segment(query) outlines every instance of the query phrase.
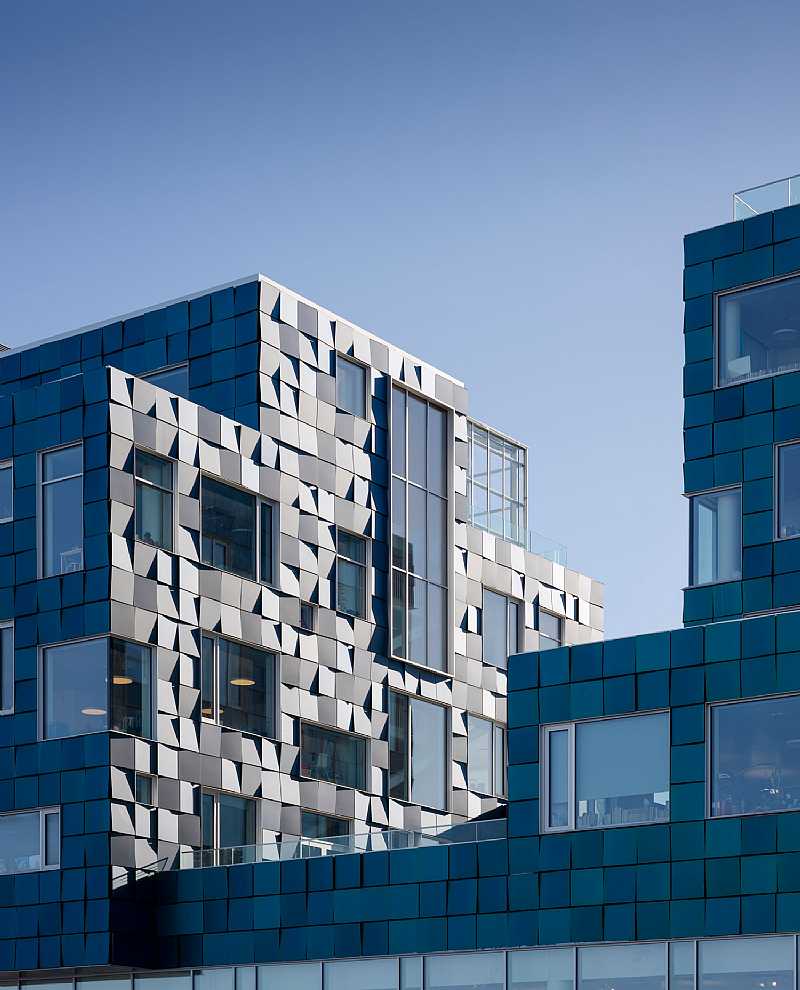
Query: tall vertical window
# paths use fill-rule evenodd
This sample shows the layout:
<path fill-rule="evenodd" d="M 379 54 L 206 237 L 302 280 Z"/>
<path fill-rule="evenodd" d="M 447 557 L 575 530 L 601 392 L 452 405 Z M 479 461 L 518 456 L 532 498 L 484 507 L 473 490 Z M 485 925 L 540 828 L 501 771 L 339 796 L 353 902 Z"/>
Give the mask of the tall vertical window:
<path fill-rule="evenodd" d="M 201 795 L 201 827 L 203 848 L 217 850 L 253 846 L 256 842 L 257 821 L 256 816 L 256 804 L 254 800 L 225 792 L 203 789 Z M 241 859 L 247 858 L 244 852 Z M 234 861 L 226 859 L 222 862 Z"/>
<path fill-rule="evenodd" d="M 42 734 L 44 738 L 57 738 L 110 730 L 148 737 L 152 734 L 152 708 L 151 653 L 148 647 L 115 638 L 100 638 L 72 642 L 42 649 Z"/>
<path fill-rule="evenodd" d="M 800 537 L 800 442 L 778 446 L 778 494 L 777 521 L 778 539 Z"/>
<path fill-rule="evenodd" d="M 70 446 L 44 452 L 41 456 L 41 529 L 42 535 L 41 570 L 43 577 L 81 570 L 83 566 L 83 467 L 82 444 L 78 443 Z"/>
<path fill-rule="evenodd" d="M 742 576 L 742 497 L 740 487 L 694 496 L 691 501 L 690 553 L 691 563 L 690 584 L 695 585 L 740 580 Z"/>
<path fill-rule="evenodd" d="M 4 814 L 0 815 L 0 875 L 38 871 L 58 868 L 60 861 L 60 811 L 56 808 L 50 808 Z"/>
<path fill-rule="evenodd" d="M 336 608 L 339 612 L 355 617 L 364 618 L 366 614 L 367 582 L 367 540 L 337 528 L 336 590 Z"/>
<path fill-rule="evenodd" d="M 488 589 L 483 590 L 483 604 L 481 616 L 481 629 L 484 662 L 506 669 L 508 656 L 520 651 L 520 604 L 515 601 Z"/>
<path fill-rule="evenodd" d="M 367 371 L 365 367 L 337 354 L 336 359 L 336 402 L 337 408 L 360 418 L 366 418 L 367 406 Z"/>
<path fill-rule="evenodd" d="M 201 555 L 203 563 L 253 580 L 256 576 L 256 496 L 204 475 L 201 478 Z"/>
<path fill-rule="evenodd" d="M 394 656 L 411 660 L 438 670 L 445 670 L 447 665 L 447 586 L 448 576 L 447 417 L 444 411 L 394 386 L 392 392 L 392 651 Z"/>
<path fill-rule="evenodd" d="M 444 811 L 447 806 L 447 716 L 444 707 L 390 690 L 389 698 L 389 796 Z"/>
<path fill-rule="evenodd" d="M 300 768 L 301 775 L 327 781 L 343 786 L 360 789 L 365 789 L 367 782 L 367 742 L 365 738 L 354 734 L 331 729 L 305 721 L 301 727 Z"/>
<path fill-rule="evenodd" d="M 15 676 L 13 623 L 7 623 L 0 626 L 0 714 L 6 714 L 12 712 L 14 707 L 14 684 Z"/>
<path fill-rule="evenodd" d="M 271 738 L 276 737 L 277 703 L 277 662 L 275 654 L 243 643 L 204 635 L 202 639 L 201 672 L 201 711 L 203 718 L 227 727 Z"/>
<path fill-rule="evenodd" d="M 539 650 L 553 649 L 559 647 L 563 644 L 563 637 L 562 620 L 551 613 L 539 610 L 538 615 L 539 645 Z"/>
<path fill-rule="evenodd" d="M 0 523 L 7 522 L 13 520 L 13 466 L 11 461 L 0 465 Z"/>
<path fill-rule="evenodd" d="M 505 733 L 502 727 L 488 720 L 469 714 L 468 719 L 468 781 L 470 789 L 486 795 L 504 796 L 506 790 L 505 781 L 506 772 L 505 757 Z"/>
<path fill-rule="evenodd" d="M 276 540 L 275 525 L 277 521 L 277 508 L 270 503 L 262 501 L 259 506 L 260 518 L 260 581 L 270 584 L 276 583 L 276 561 L 275 546 Z"/>
<path fill-rule="evenodd" d="M 468 465 L 467 494 L 472 525 L 524 546 L 526 539 L 526 454 L 524 448 L 470 421 L 468 427 L 469 460 Z"/>
<path fill-rule="evenodd" d="M 171 461 L 137 448 L 135 452 L 135 497 L 136 537 L 171 552 L 173 543 L 173 466 Z"/>

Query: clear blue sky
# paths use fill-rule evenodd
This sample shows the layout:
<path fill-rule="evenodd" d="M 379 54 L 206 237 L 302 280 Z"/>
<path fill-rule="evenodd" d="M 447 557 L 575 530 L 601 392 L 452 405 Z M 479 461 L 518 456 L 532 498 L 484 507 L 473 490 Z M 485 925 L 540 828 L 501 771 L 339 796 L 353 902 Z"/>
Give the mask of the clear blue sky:
<path fill-rule="evenodd" d="M 471 387 L 471 412 L 531 445 L 534 527 L 570 544 L 570 564 L 606 581 L 609 636 L 680 625 L 680 588 L 685 580 L 687 510 L 681 494 L 681 273 L 683 232 L 729 220 L 731 191 L 800 170 L 797 49 L 800 9 L 795 3 L 694 2 L 589 4 L 571 2 L 299 2 L 31 3 L 5 5 L 0 39 L 0 339 L 14 345 L 260 270 L 462 378 Z"/>

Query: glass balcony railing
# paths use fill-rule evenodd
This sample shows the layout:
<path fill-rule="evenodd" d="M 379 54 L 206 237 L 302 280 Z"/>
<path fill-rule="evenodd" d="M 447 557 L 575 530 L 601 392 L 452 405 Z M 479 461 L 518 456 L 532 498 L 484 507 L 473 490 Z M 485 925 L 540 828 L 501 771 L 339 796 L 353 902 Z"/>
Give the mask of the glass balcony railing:
<path fill-rule="evenodd" d="M 746 189 L 733 194 L 733 212 L 734 220 L 746 219 L 756 215 L 800 203 L 800 174 Z"/>
<path fill-rule="evenodd" d="M 311 858 L 377 851 L 384 851 L 500 839 L 507 837 L 505 818 L 475 821 L 452 825 L 410 830 L 389 830 L 355 834 L 346 837 L 331 839 L 297 838 L 274 843 L 217 849 L 190 850 L 178 854 L 173 864 L 174 869 L 190 869 Z"/>
<path fill-rule="evenodd" d="M 528 536 L 527 549 L 531 552 L 554 562 L 554 563 L 567 567 L 567 547 L 540 533 L 533 531 L 529 531 Z"/>

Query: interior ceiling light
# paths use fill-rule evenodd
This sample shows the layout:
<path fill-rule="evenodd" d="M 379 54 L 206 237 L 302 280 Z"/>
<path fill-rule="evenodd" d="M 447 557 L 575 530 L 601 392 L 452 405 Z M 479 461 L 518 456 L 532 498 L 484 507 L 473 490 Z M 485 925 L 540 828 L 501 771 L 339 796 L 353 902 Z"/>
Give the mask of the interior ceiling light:
<path fill-rule="evenodd" d="M 82 714 L 88 716 L 103 716 L 107 714 L 106 710 L 101 708 L 91 707 L 87 707 L 80 710 Z"/>
<path fill-rule="evenodd" d="M 129 685 L 133 683 L 133 679 L 131 677 L 124 675 L 114 675 L 112 679 L 112 684 L 121 686 L 124 685 Z"/>
<path fill-rule="evenodd" d="M 256 682 L 252 679 L 243 677 L 238 677 L 230 679 L 230 684 L 234 686 L 254 686 Z"/>
<path fill-rule="evenodd" d="M 787 328 L 779 328 L 772 331 L 772 336 L 780 338 L 795 336 L 799 333 L 798 329 L 786 327 Z"/>

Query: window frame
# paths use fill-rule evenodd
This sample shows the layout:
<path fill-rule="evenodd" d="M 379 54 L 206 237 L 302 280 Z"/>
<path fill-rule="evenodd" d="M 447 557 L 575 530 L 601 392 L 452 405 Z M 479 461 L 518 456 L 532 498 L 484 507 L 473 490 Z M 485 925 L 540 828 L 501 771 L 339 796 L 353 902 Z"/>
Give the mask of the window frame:
<path fill-rule="evenodd" d="M 261 800 L 250 796 L 220 788 L 215 788 L 201 785 L 199 790 L 200 808 L 200 850 L 213 850 L 213 860 L 221 865 L 232 865 L 236 861 L 226 864 L 221 864 L 221 860 L 225 858 L 218 855 L 224 851 L 242 848 L 248 848 L 250 844 L 243 846 L 221 847 L 219 843 L 220 829 L 220 797 L 224 795 L 238 799 L 249 804 L 253 810 L 254 846 L 259 847 L 263 845 L 259 840 L 262 825 Z M 202 821 L 203 809 L 203 794 L 211 794 L 213 801 L 213 808 L 212 829 L 214 846 L 208 847 L 203 845 L 203 825 Z"/>
<path fill-rule="evenodd" d="M 537 609 L 536 630 L 540 637 L 540 648 L 541 646 L 541 638 L 542 634 L 540 620 L 539 618 L 541 614 L 549 615 L 557 621 L 559 630 L 559 642 L 554 647 L 546 647 L 547 650 L 561 648 L 565 646 L 565 618 L 550 610 L 537 605 Z M 553 638 L 545 634 L 545 638 L 550 642 Z"/>
<path fill-rule="evenodd" d="M 516 598 L 487 585 L 481 585 L 481 662 L 496 669 L 507 671 L 508 667 L 508 657 L 524 651 L 523 644 L 524 635 L 524 601 Z M 505 661 L 504 667 L 485 657 L 484 638 L 486 626 L 485 621 L 486 612 L 485 604 L 487 592 L 505 600 Z M 516 632 L 517 648 L 514 653 L 510 653 L 510 612 L 512 604 L 516 611 Z"/>
<path fill-rule="evenodd" d="M 300 838 L 303 842 L 317 843 L 334 843 L 344 841 L 354 835 L 354 819 L 341 815 L 322 812 L 314 808 L 306 807 L 301 805 L 300 810 L 301 819 L 300 828 L 301 833 Z M 346 836 L 321 837 L 311 837 L 303 834 L 303 816 L 307 814 L 311 814 L 321 818 L 332 819 L 345 822 L 347 826 L 347 832 Z"/>
<path fill-rule="evenodd" d="M 158 776 L 149 772 L 139 771 L 134 771 L 134 785 L 133 789 L 134 803 L 138 804 L 150 809 L 157 809 L 158 805 Z M 143 802 L 138 800 L 137 789 L 137 784 L 140 779 L 145 779 L 149 780 L 151 789 L 151 798 L 149 802 Z"/>
<path fill-rule="evenodd" d="M 85 500 L 85 462 L 84 439 L 60 444 L 37 451 L 37 475 L 36 479 L 37 493 L 36 513 L 37 563 L 37 578 L 41 580 L 51 577 L 59 577 L 69 573 L 78 573 L 86 570 L 85 551 L 85 527 L 84 522 Z M 80 523 L 81 537 L 80 541 L 81 553 L 81 566 L 74 571 L 61 571 L 50 573 L 45 573 L 45 549 L 44 540 L 45 532 L 44 507 L 44 487 L 81 477 L 81 504 Z M 44 458 L 50 454 L 78 446 L 81 452 L 81 473 L 64 476 L 50 481 L 44 481 Z"/>
<path fill-rule="evenodd" d="M 432 807 L 420 804 L 412 798 L 412 702 L 417 701 L 444 709 L 445 714 L 444 727 L 444 755 L 445 807 L 434 810 L 444 813 L 451 813 L 453 791 L 452 782 L 452 707 L 411 692 L 388 687 L 387 728 L 391 719 L 391 694 L 407 697 L 406 725 L 407 755 L 405 770 L 406 783 L 405 796 L 387 795 L 390 799 L 400 801 L 406 804 L 425 808 Z"/>
<path fill-rule="evenodd" d="M 335 525 L 335 610 L 337 614 L 354 620 L 359 619 L 368 622 L 368 604 L 371 599 L 370 579 L 372 571 L 372 539 L 341 526 Z M 356 615 L 339 609 L 339 558 L 363 569 L 364 573 L 364 591 L 362 597 L 361 607 L 362 611 Z M 339 536 L 340 532 L 364 542 L 365 548 L 365 559 L 363 564 L 339 552 Z"/>
<path fill-rule="evenodd" d="M 467 785 L 469 790 L 484 797 L 505 798 L 508 790 L 507 779 L 507 727 L 499 722 L 471 712 L 467 712 Z M 473 720 L 487 723 L 491 728 L 491 749 L 490 754 L 491 764 L 489 770 L 491 789 L 487 791 L 474 787 L 471 779 L 469 751 L 470 725 Z M 500 754 L 502 788 L 499 792 L 494 789 L 494 782 L 497 778 L 497 756 L 496 735 L 498 729 L 502 735 L 502 750 Z"/>
<path fill-rule="evenodd" d="M 15 710 L 15 702 L 16 694 L 15 681 L 16 669 L 14 620 L 7 620 L 0 623 L 0 716 L 13 714 Z M 4 663 L 3 661 L 1 633 L 6 629 L 11 629 L 11 635 L 10 660 L 11 668 L 11 679 L 10 684 L 11 702 L 9 707 L 2 707 L 2 683 Z"/>
<path fill-rule="evenodd" d="M 61 817 L 61 807 L 57 805 L 48 805 L 40 807 L 19 809 L 0 813 L 0 819 L 9 818 L 15 815 L 39 813 L 39 850 L 40 866 L 36 869 L 18 870 L 4 875 L 7 876 L 20 876 L 61 869 L 61 859 L 63 835 Z M 48 816 L 56 816 L 58 823 L 58 861 L 54 863 L 47 863 L 46 831 Z"/>
<path fill-rule="evenodd" d="M 11 473 L 11 516 L 0 518 L 0 524 L 2 524 L 14 521 L 14 501 L 14 458 L 11 458 L 0 461 L 0 472 L 8 469 Z"/>
<path fill-rule="evenodd" d="M 298 775 L 300 780 L 315 781 L 329 784 L 335 787 L 357 792 L 365 792 L 369 790 L 372 752 L 371 737 L 363 734 L 326 725 L 307 718 L 300 718 L 298 726 Z M 336 735 L 348 737 L 363 741 L 364 745 L 362 786 L 357 786 L 336 782 L 324 778 L 311 775 L 302 771 L 303 757 L 303 745 L 304 729 L 308 725 L 323 732 L 329 732 Z"/>
<path fill-rule="evenodd" d="M 153 386 L 161 389 L 171 395 L 175 395 L 178 398 L 183 398 L 189 402 L 188 396 L 184 397 L 178 393 L 172 392 L 156 382 L 152 381 L 153 376 L 186 368 L 187 374 L 187 393 L 189 390 L 189 361 L 185 360 L 161 367 L 148 372 L 142 373 L 139 377 Z"/>
<path fill-rule="evenodd" d="M 773 483 L 773 541 L 781 542 L 800 539 L 800 532 L 792 536 L 780 536 L 780 482 L 781 450 L 794 446 L 800 448 L 800 440 L 790 440 L 777 443 L 774 446 Z"/>
<path fill-rule="evenodd" d="M 685 590 L 696 588 L 712 588 L 717 585 L 734 583 L 743 581 L 744 536 L 743 483 L 730 485 L 720 486 L 686 494 L 689 504 L 689 527 L 688 580 Z M 740 569 L 743 575 L 738 578 L 731 578 L 724 580 L 694 583 L 693 576 L 695 542 L 694 521 L 694 500 L 709 495 L 721 494 L 730 491 L 738 491 L 740 495 L 740 544 L 741 552 Z M 776 524 L 774 518 L 776 514 L 773 507 L 773 528 Z M 775 482 L 773 473 L 773 486 Z"/>
<path fill-rule="evenodd" d="M 53 740 L 73 739 L 85 735 L 93 735 L 105 732 L 113 732 L 132 739 L 156 741 L 158 708 L 157 693 L 157 647 L 152 644 L 144 643 L 132 638 L 109 633 L 102 633 L 94 635 L 38 645 L 37 650 L 37 741 L 41 742 Z M 149 654 L 150 664 L 150 687 L 149 691 L 150 713 L 150 731 L 148 735 L 140 735 L 113 728 L 108 724 L 91 732 L 49 736 L 45 734 L 45 655 L 48 650 L 101 640 L 106 641 L 107 701 L 107 723 L 111 722 L 113 713 L 112 696 L 113 688 L 111 670 L 111 642 L 112 638 L 147 649 Z"/>
<path fill-rule="evenodd" d="M 212 632 L 200 627 L 200 692 L 198 698 L 200 706 L 200 722 L 217 726 L 228 731 L 238 731 L 248 736 L 279 741 L 281 712 L 280 705 L 281 666 L 280 653 L 271 649 L 233 637 Z M 263 652 L 273 659 L 273 715 L 274 736 L 263 735 L 242 729 L 235 729 L 222 723 L 219 717 L 219 681 L 220 671 L 219 644 L 221 640 Z M 212 716 L 205 716 L 202 711 L 202 678 L 203 650 L 202 641 L 207 638 L 213 640 L 214 646 L 212 685 L 213 691 Z"/>
<path fill-rule="evenodd" d="M 134 463 L 133 467 L 134 487 L 134 540 L 171 554 L 176 554 L 176 499 L 175 482 L 178 461 L 144 445 L 136 444 L 133 453 Z M 172 487 L 168 490 L 172 500 L 171 505 L 170 536 L 172 546 L 168 549 L 143 537 L 138 535 L 138 521 L 136 490 L 139 485 L 155 488 L 159 493 L 167 490 L 145 479 L 140 478 L 137 472 L 137 454 L 139 450 L 146 454 L 171 464 L 172 476 Z"/>
<path fill-rule="evenodd" d="M 528 505 L 528 481 L 529 453 L 527 445 L 478 420 L 467 417 L 467 444 L 468 448 L 467 489 L 468 523 L 474 528 L 517 546 L 527 546 L 529 514 Z M 499 495 L 503 501 L 502 512 L 514 505 L 522 508 L 519 538 L 505 532 L 507 517 L 503 517 L 503 534 L 498 533 L 491 528 L 490 507 L 492 494 Z M 491 486 L 491 468 L 492 439 L 503 444 L 503 450 L 501 456 L 503 465 L 502 492 Z M 506 492 L 506 468 L 508 464 L 522 467 L 523 486 L 522 499 L 514 498 Z M 475 480 L 475 448 L 484 449 L 484 445 L 477 433 L 486 433 L 487 475 L 485 484 Z M 486 505 L 487 525 L 482 525 L 476 521 L 474 494 L 476 488 L 486 493 Z M 522 454 L 521 458 L 512 459 L 508 451 L 508 447 L 514 448 Z"/>
<path fill-rule="evenodd" d="M 540 726 L 539 738 L 540 754 L 540 834 L 572 832 L 577 833 L 599 831 L 607 829 L 648 827 L 656 825 L 669 825 L 672 820 L 669 816 L 665 821 L 621 822 L 582 828 L 577 828 L 576 819 L 577 750 L 576 743 L 576 726 L 656 715 L 665 715 L 667 719 L 667 747 L 670 752 L 668 761 L 671 766 L 671 709 L 660 708 L 545 724 Z M 553 732 L 568 730 L 568 766 L 567 793 L 568 803 L 567 826 L 550 826 L 550 778 L 549 737 Z M 671 805 L 672 780 L 670 776 L 670 811 Z"/>
<path fill-rule="evenodd" d="M 257 558 L 257 582 L 269 588 L 280 589 L 280 510 L 279 503 L 262 496 L 256 496 L 257 500 L 256 528 Z M 262 565 L 262 514 L 265 506 L 269 507 L 271 514 L 270 530 L 271 546 L 270 560 L 271 574 L 269 580 L 264 577 Z"/>
<path fill-rule="evenodd" d="M 337 411 L 346 415 L 350 415 L 365 422 L 372 422 L 369 413 L 371 402 L 371 366 L 350 355 L 346 355 L 340 351 L 335 350 L 335 407 Z M 355 413 L 339 404 L 339 365 L 340 361 L 362 370 L 364 375 L 364 408 L 362 413 Z"/>

